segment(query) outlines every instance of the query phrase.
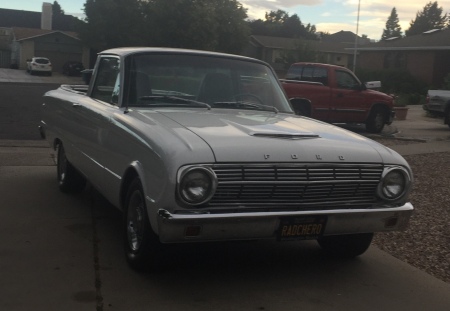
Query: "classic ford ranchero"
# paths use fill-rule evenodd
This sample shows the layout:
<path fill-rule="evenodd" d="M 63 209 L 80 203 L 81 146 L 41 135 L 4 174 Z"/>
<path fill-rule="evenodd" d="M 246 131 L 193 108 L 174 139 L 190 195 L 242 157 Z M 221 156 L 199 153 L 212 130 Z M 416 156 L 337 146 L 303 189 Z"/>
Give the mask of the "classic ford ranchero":
<path fill-rule="evenodd" d="M 126 257 L 132 268 L 141 269 L 152 263 L 161 243 L 259 239 L 271 238 L 281 240 L 316 239 L 325 252 L 333 256 L 354 257 L 364 253 L 371 243 L 374 232 L 400 230 L 407 226 L 414 207 L 407 201 L 413 177 L 407 162 L 395 152 L 371 140 L 338 127 L 294 114 L 291 106 L 272 68 L 262 61 L 239 56 L 201 51 L 159 48 L 119 48 L 105 51 L 99 54 L 89 85 L 64 85 L 45 94 L 42 108 L 41 135 L 47 139 L 56 152 L 59 189 L 64 192 L 82 191 L 87 180 L 114 205 L 123 211 L 124 218 L 123 227 Z"/>

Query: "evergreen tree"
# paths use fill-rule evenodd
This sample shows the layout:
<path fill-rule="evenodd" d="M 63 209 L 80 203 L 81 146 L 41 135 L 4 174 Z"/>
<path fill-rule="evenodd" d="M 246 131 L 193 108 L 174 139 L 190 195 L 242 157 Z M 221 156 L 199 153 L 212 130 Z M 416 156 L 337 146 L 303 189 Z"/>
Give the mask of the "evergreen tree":
<path fill-rule="evenodd" d="M 430 2 L 425 6 L 423 10 L 417 13 L 415 20 L 410 22 L 410 28 L 405 31 L 406 36 L 416 35 L 434 29 L 440 29 L 445 28 L 448 24 L 448 18 L 447 14 L 442 15 L 443 11 L 443 7 L 438 7 L 438 2 L 437 1 L 433 2 Z"/>
<path fill-rule="evenodd" d="M 386 23 L 386 27 L 383 31 L 383 33 L 381 39 L 382 40 L 394 37 L 400 37 L 402 36 L 402 32 L 401 27 L 399 24 L 399 20 L 395 6 L 392 10 L 390 15 Z"/>
<path fill-rule="evenodd" d="M 60 5 L 57 1 L 54 1 L 52 5 L 52 10 L 53 16 L 63 15 L 65 14 L 64 9 L 63 11 Z"/>

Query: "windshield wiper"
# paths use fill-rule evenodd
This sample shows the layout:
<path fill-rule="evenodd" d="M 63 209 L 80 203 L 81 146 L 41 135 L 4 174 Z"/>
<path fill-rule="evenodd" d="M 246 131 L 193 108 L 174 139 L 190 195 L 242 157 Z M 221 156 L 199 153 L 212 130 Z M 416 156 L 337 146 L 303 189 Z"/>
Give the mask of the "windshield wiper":
<path fill-rule="evenodd" d="M 216 102 L 215 101 L 214 106 L 218 106 L 222 105 L 227 106 L 232 106 L 237 108 L 246 109 L 257 109 L 267 111 L 272 111 L 276 113 L 280 112 L 279 111 L 276 107 L 267 105 L 258 104 L 246 102 L 235 102 L 229 101 L 231 102 Z"/>
<path fill-rule="evenodd" d="M 194 100 L 175 96 L 163 95 L 148 95 L 150 96 L 145 96 L 139 97 L 139 100 L 150 100 L 148 101 L 155 100 L 160 100 L 158 99 L 169 100 L 178 102 L 191 103 L 196 104 L 207 108 L 208 110 L 212 109 L 210 105 L 206 103 Z"/>

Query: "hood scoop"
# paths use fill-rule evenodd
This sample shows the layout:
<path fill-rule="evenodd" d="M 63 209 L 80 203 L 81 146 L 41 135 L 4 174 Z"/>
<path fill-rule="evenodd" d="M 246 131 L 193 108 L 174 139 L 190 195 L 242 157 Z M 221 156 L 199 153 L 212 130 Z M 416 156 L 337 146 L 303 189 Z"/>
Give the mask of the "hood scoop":
<path fill-rule="evenodd" d="M 293 133 L 273 132 L 253 132 L 249 135 L 257 137 L 274 138 L 290 140 L 296 140 L 307 139 L 320 138 L 320 136 L 316 134 L 312 133 Z"/>

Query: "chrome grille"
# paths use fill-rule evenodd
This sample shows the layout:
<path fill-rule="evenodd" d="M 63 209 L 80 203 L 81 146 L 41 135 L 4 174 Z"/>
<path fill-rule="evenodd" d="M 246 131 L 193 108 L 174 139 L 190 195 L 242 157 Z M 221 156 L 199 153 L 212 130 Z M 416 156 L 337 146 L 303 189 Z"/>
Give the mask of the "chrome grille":
<path fill-rule="evenodd" d="M 218 185 L 215 195 L 209 203 L 208 207 L 223 207 L 256 208 L 267 207 L 299 209 L 315 207 L 320 208 L 340 208 L 365 207 L 377 202 L 376 191 L 383 169 L 383 165 L 371 164 L 343 165 L 327 164 L 300 164 L 296 165 L 290 164 L 256 165 L 227 165 L 223 164 L 212 167 L 218 179 Z"/>

